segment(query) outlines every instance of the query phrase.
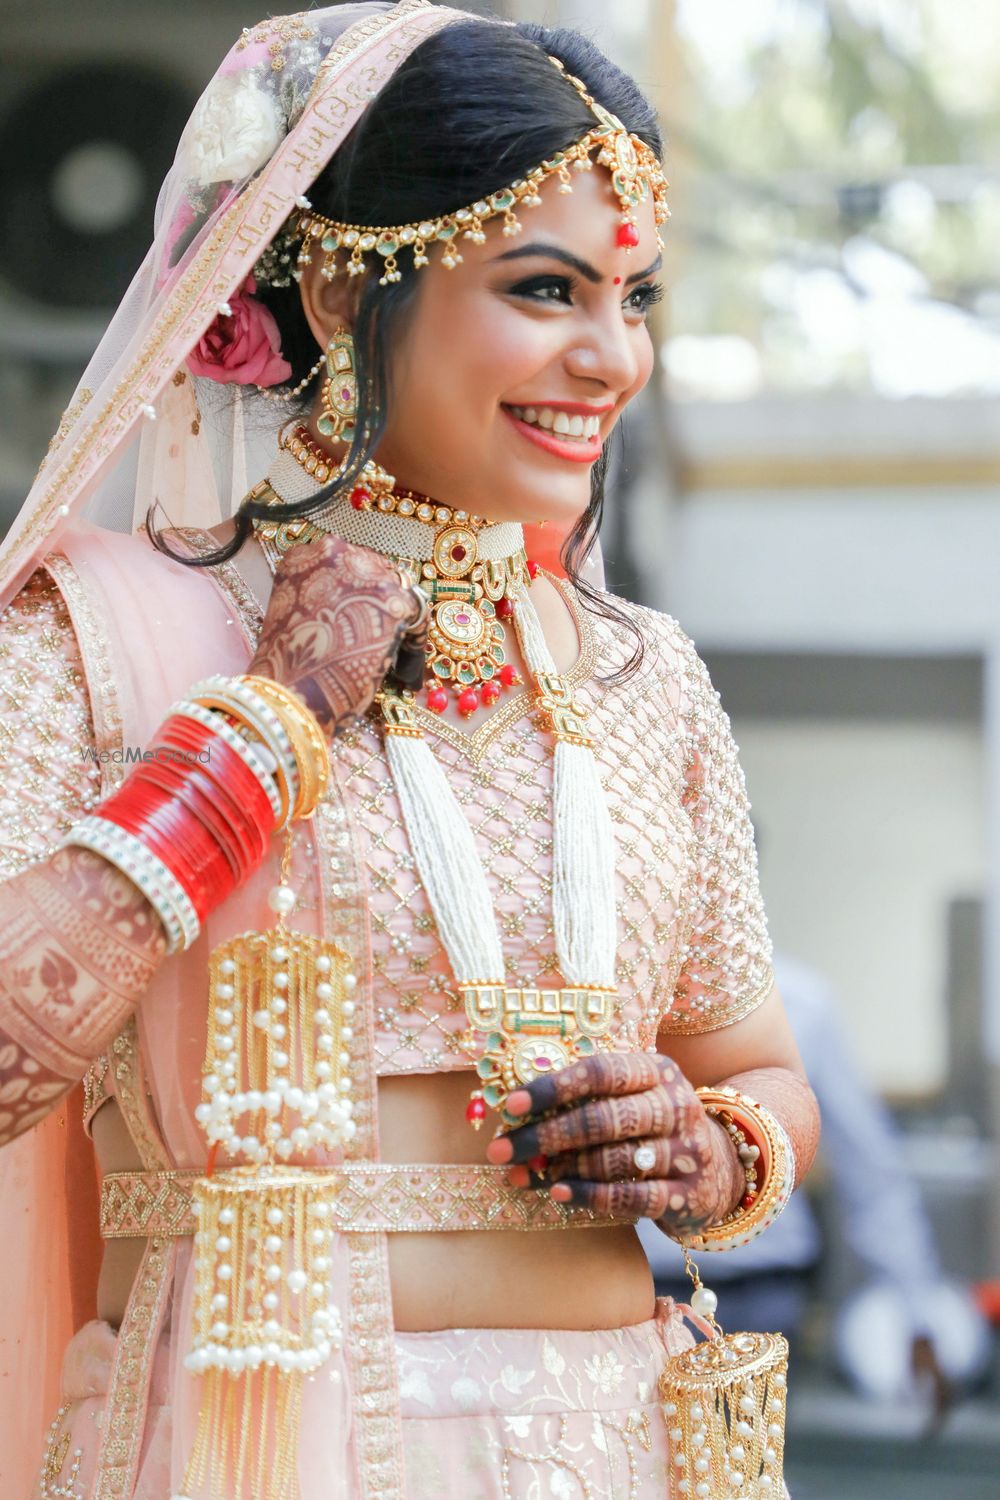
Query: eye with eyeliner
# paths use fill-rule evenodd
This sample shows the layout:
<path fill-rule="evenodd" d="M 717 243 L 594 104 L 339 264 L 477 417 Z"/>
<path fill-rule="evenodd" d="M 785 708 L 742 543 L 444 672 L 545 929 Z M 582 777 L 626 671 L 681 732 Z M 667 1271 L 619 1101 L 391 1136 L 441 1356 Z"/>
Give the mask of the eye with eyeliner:
<path fill-rule="evenodd" d="M 516 283 L 507 289 L 510 295 L 540 302 L 560 302 L 566 305 L 572 305 L 573 295 L 579 283 L 576 277 L 548 273 L 527 278 Z M 662 283 L 646 282 L 631 288 L 623 300 L 623 307 L 630 311 L 644 314 L 651 306 L 663 298 Z"/>

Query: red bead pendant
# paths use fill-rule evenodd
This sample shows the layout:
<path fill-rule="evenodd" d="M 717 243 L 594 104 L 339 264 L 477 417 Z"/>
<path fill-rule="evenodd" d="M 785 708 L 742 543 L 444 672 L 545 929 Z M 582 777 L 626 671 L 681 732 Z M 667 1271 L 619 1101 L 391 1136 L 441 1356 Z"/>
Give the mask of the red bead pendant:
<path fill-rule="evenodd" d="M 530 578 L 533 580 L 538 575 L 540 565 L 536 561 L 529 559 L 526 564 L 527 570 Z"/>
<path fill-rule="evenodd" d="M 353 508 L 357 510 L 363 509 L 366 503 L 370 502 L 372 497 L 370 492 L 361 485 L 355 487 L 350 496 L 350 503 Z"/>
<path fill-rule="evenodd" d="M 480 699 L 475 689 L 467 688 L 458 696 L 457 705 L 460 713 L 468 717 L 480 707 Z"/>
<path fill-rule="evenodd" d="M 755 1193 L 747 1192 L 742 1199 L 742 1206 L 744 1209 L 748 1209 L 752 1207 L 755 1201 L 756 1197 Z"/>
<path fill-rule="evenodd" d="M 438 714 L 442 713 L 446 710 L 448 702 L 448 695 L 445 689 L 438 687 L 430 689 L 427 694 L 426 704 L 429 710 Z"/>
<path fill-rule="evenodd" d="M 491 680 L 484 683 L 481 690 L 481 698 L 483 705 L 489 707 L 496 703 L 500 696 L 500 687 L 495 681 Z"/>
<path fill-rule="evenodd" d="M 620 224 L 617 231 L 616 239 L 618 247 L 629 249 L 636 247 L 639 243 L 639 231 L 636 225 L 632 223 L 626 222 Z"/>
<path fill-rule="evenodd" d="M 519 681 L 518 676 L 514 668 L 511 664 L 507 663 L 500 667 L 498 675 L 500 681 L 504 687 L 512 687 Z"/>
<path fill-rule="evenodd" d="M 465 1113 L 466 1120 L 478 1131 L 486 1115 L 486 1106 L 484 1100 L 480 1097 L 473 1097 L 467 1105 Z"/>
<path fill-rule="evenodd" d="M 514 606 L 512 600 L 504 594 L 495 604 L 495 612 L 498 619 L 505 620 L 511 618 L 514 612 Z"/>

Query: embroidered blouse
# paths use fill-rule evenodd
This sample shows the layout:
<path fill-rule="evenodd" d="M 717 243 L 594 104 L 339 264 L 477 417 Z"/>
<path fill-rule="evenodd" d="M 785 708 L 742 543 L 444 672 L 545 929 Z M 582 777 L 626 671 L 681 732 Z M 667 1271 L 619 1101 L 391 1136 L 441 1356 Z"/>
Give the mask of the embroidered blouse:
<path fill-rule="evenodd" d="M 562 589 L 576 622 L 582 650 L 570 677 L 590 716 L 616 840 L 619 931 L 616 1045 L 622 1049 L 654 1047 L 658 1035 L 701 1033 L 739 1021 L 764 1000 L 772 984 L 771 960 L 745 788 L 728 719 L 690 640 L 670 617 L 638 606 L 626 605 L 645 638 L 641 668 L 624 683 L 607 682 L 630 657 L 635 641 L 620 625 L 585 612 L 566 583 Z M 79 649 L 65 604 L 49 573 L 38 572 L 0 619 L 0 688 L 4 709 L 0 754 L 6 761 L 0 870 L 6 876 L 55 847 L 76 818 L 99 798 L 99 768 Z M 369 716 L 333 744 L 358 824 L 368 874 L 377 1003 L 376 1042 L 380 1075 L 470 1067 L 460 1040 L 465 1020 L 404 829 L 377 721 Z M 552 931 L 552 749 L 527 689 L 520 689 L 468 734 L 421 710 L 429 738 L 470 821 L 494 897 L 511 985 L 560 985 Z M 91 1113 L 103 1101 L 107 1064 L 99 1059 L 88 1080 Z M 237 601 L 247 618 L 246 593 Z"/>

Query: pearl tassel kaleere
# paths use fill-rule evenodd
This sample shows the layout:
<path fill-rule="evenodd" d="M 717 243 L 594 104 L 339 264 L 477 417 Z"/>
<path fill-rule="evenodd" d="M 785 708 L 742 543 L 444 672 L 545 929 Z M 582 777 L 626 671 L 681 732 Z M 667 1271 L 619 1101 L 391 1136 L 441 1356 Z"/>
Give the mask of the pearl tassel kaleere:
<path fill-rule="evenodd" d="M 295 1153 L 342 1148 L 353 1136 L 350 1065 L 355 983 L 342 948 L 287 926 L 297 895 L 290 885 L 291 835 L 286 831 L 279 884 L 267 896 L 278 921 L 268 932 L 247 932 L 218 946 L 210 956 L 208 1037 L 203 1082 L 205 1098 L 195 1112 L 209 1142 L 209 1170 L 192 1191 L 197 1222 L 192 1347 L 184 1363 L 203 1381 L 196 1437 L 180 1500 L 225 1492 L 260 1500 L 296 1500 L 296 1456 L 303 1379 L 321 1368 L 342 1345 L 341 1317 L 333 1294 L 333 1197 L 336 1178 L 322 1169 L 282 1165 Z M 214 1159 L 220 1147 L 235 1164 L 213 1173 Z"/>

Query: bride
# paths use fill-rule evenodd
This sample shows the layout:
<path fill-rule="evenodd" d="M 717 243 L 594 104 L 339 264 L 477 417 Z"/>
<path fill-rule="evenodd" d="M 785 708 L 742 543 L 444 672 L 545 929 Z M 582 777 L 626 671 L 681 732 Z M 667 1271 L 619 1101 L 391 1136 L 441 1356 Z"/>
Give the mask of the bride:
<path fill-rule="evenodd" d="M 246 29 L 197 104 L 160 197 L 154 244 L 84 377 L 0 556 L 6 777 L 0 922 L 0 1138 L 9 1274 L 2 1328 L 4 1495 L 149 1500 L 710 1495 L 779 1493 L 784 1370 L 779 1345 L 721 1345 L 713 1295 L 697 1274 L 688 1324 L 674 1303 L 657 1303 L 633 1224 L 644 1215 L 692 1250 L 721 1250 L 766 1228 L 811 1165 L 818 1117 L 773 981 L 745 791 L 728 722 L 691 643 L 672 619 L 601 592 L 593 569 L 607 438 L 649 376 L 666 201 L 656 119 L 634 84 L 577 33 L 478 20 L 423 0 L 331 6 Z M 736 1442 L 693 1397 L 716 1349 L 740 1367 Z M 711 1336 L 694 1358 L 690 1319 Z"/>

